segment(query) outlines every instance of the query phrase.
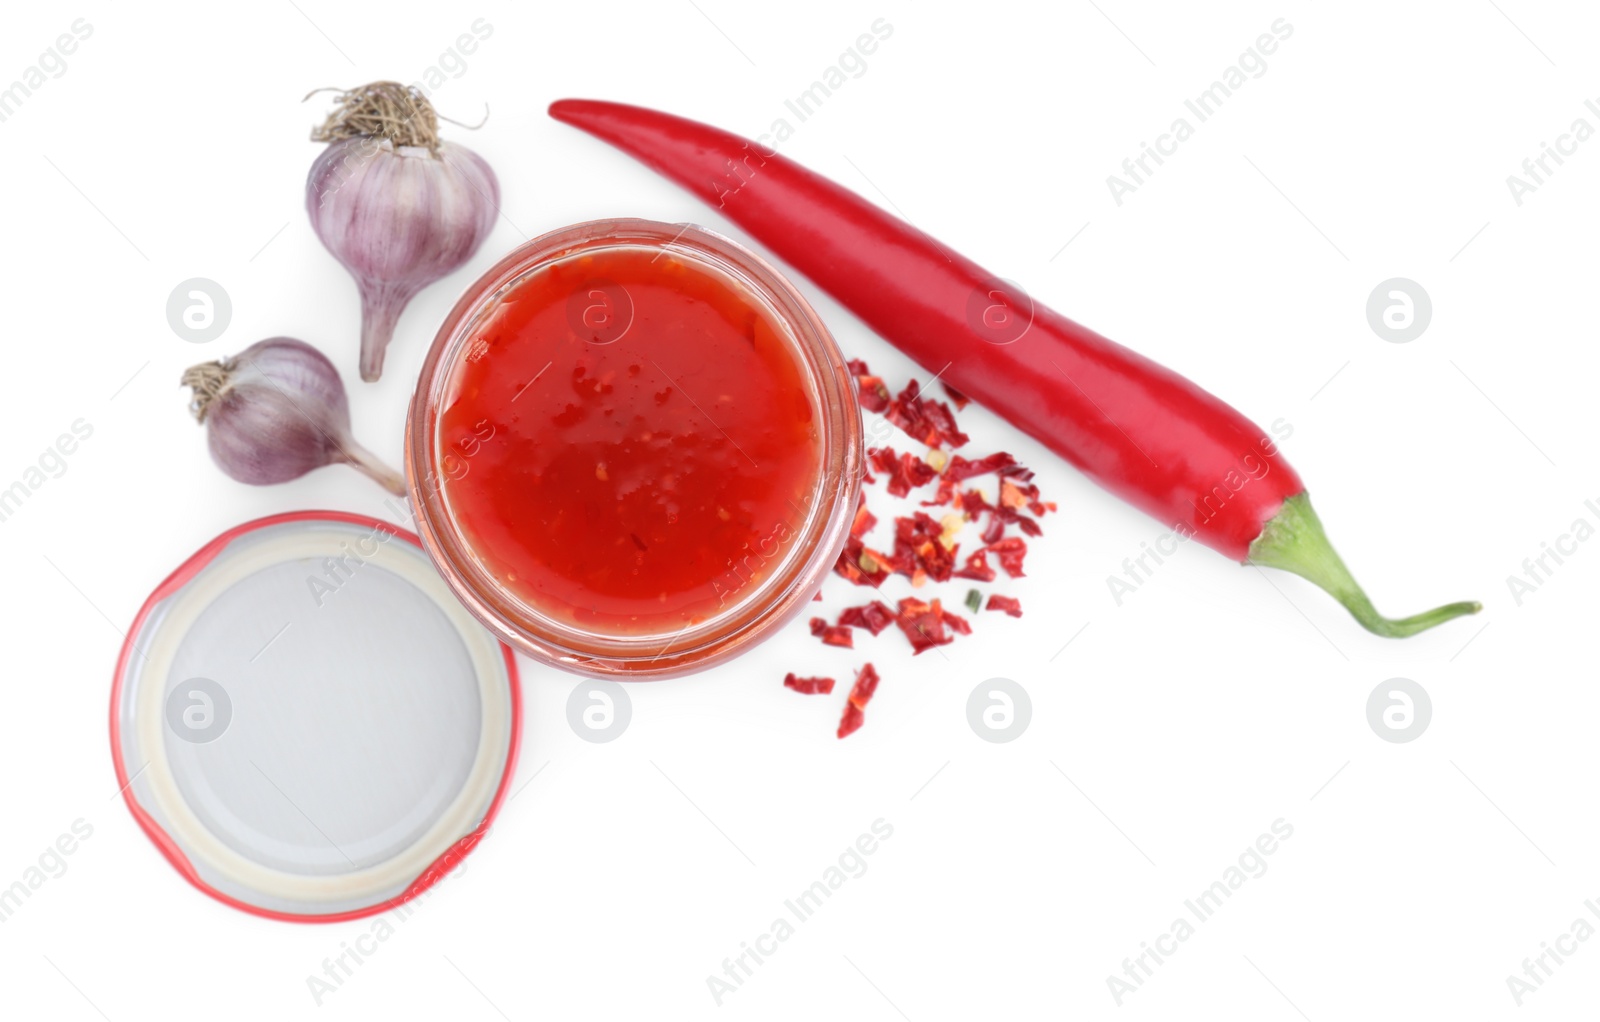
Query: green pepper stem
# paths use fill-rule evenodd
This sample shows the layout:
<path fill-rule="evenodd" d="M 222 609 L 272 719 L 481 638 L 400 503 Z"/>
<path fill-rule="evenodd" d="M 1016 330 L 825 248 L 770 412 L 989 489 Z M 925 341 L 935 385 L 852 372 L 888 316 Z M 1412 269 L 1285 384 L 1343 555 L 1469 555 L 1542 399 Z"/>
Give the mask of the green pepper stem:
<path fill-rule="evenodd" d="M 1312 507 L 1307 493 L 1303 492 L 1287 499 L 1249 548 L 1246 563 L 1277 568 L 1299 575 L 1331 594 L 1368 630 L 1380 636 L 1401 638 L 1413 635 L 1455 618 L 1480 612 L 1482 605 L 1474 601 L 1451 603 L 1410 617 L 1395 619 L 1385 617 L 1378 612 L 1327 539 L 1322 523 Z"/>

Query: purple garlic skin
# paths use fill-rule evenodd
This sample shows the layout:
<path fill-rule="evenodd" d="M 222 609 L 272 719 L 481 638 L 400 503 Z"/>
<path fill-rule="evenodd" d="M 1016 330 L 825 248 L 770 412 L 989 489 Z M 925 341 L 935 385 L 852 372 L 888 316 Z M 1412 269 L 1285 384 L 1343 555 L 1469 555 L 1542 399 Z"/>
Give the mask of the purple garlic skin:
<path fill-rule="evenodd" d="M 191 410 L 207 428 L 209 450 L 215 463 L 231 478 L 254 486 L 288 482 L 324 465 L 347 463 L 394 493 L 404 495 L 404 479 L 353 439 L 346 391 L 332 362 L 324 354 L 297 338 L 277 337 L 257 342 L 229 359 L 190 367 L 181 381 L 195 390 Z"/>
<path fill-rule="evenodd" d="M 329 144 L 313 164 L 307 179 L 306 202 L 313 228 L 325 246 L 355 278 L 362 298 L 361 377 L 368 382 L 377 380 L 399 315 L 416 292 L 464 265 L 482 245 L 499 213 L 500 195 L 497 179 L 488 164 L 470 149 L 443 141 L 435 154 L 423 147 L 394 148 L 388 141 L 358 136 Z"/>
<path fill-rule="evenodd" d="M 297 339 L 280 337 L 258 342 L 233 357 L 230 383 L 208 411 L 208 446 L 215 461 L 234 479 L 253 485 L 268 485 L 289 481 L 323 465 L 342 460 L 337 443 L 350 432 L 347 395 L 330 360 L 319 351 Z"/>

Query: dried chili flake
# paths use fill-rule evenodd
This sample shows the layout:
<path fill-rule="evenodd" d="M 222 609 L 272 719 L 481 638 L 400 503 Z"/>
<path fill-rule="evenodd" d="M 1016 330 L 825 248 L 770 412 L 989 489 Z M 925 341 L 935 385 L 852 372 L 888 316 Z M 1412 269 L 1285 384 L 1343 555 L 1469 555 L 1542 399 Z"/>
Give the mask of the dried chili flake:
<path fill-rule="evenodd" d="M 905 480 L 905 492 L 897 495 L 902 496 L 908 495 L 910 490 L 920 488 L 938 477 L 937 471 L 925 461 L 907 453 L 901 455 L 898 467 L 898 476 Z M 891 481 L 890 493 L 894 493 L 893 479 Z"/>
<path fill-rule="evenodd" d="M 820 637 L 825 644 L 846 648 L 853 648 L 853 637 L 851 628 L 847 625 L 829 625 L 824 618 L 815 617 L 810 620 L 810 629 L 813 636 Z"/>
<path fill-rule="evenodd" d="M 859 565 L 859 552 L 862 548 L 861 540 L 852 537 L 847 539 L 845 547 L 834 565 L 834 572 L 856 585 L 877 585 L 878 581 L 868 579 Z"/>
<path fill-rule="evenodd" d="M 885 418 L 908 435 L 932 448 L 948 447 L 955 448 L 963 446 L 970 438 L 956 426 L 954 415 L 946 403 L 922 396 L 921 387 L 915 379 L 881 411 Z"/>
<path fill-rule="evenodd" d="M 845 702 L 845 716 L 838 718 L 838 737 L 844 737 L 856 733 L 867 720 L 867 714 L 861 712 L 861 708 L 851 702 Z"/>
<path fill-rule="evenodd" d="M 969 519 L 976 520 L 985 512 L 993 510 L 993 506 L 989 504 L 981 491 L 976 489 L 971 489 L 962 494 L 959 499 L 960 506 Z"/>
<path fill-rule="evenodd" d="M 784 686 L 803 694 L 831 694 L 835 684 L 835 679 L 822 677 L 801 678 L 790 672 L 784 679 Z"/>
<path fill-rule="evenodd" d="M 1007 521 L 1000 509 L 991 509 L 987 523 L 981 535 L 982 542 L 987 546 L 993 546 L 999 543 L 1004 537 L 1005 526 Z"/>
<path fill-rule="evenodd" d="M 987 549 L 997 554 L 1002 569 L 1012 578 L 1024 576 L 1023 560 L 1027 550 L 1025 541 L 1017 537 L 1009 537 L 987 545 Z"/>
<path fill-rule="evenodd" d="M 850 535 L 859 538 L 863 536 L 875 526 L 878 520 L 865 506 L 864 502 L 859 506 L 851 526 Z"/>
<path fill-rule="evenodd" d="M 880 679 L 873 665 L 868 662 L 858 673 L 847 700 L 836 736 L 841 739 L 858 730 L 864 721 L 864 709 L 874 694 L 879 683 Z"/>
<path fill-rule="evenodd" d="M 888 560 L 881 555 L 865 547 L 860 537 L 851 536 L 846 539 L 845 547 L 834 567 L 834 572 L 857 585 L 877 587 L 890 576 Z"/>
<path fill-rule="evenodd" d="M 928 507 L 935 507 L 952 505 L 958 502 L 955 492 L 956 482 L 942 475 L 938 479 L 938 484 L 935 495 L 932 499 L 921 501 L 921 506 Z"/>
<path fill-rule="evenodd" d="M 855 680 L 849 698 L 849 702 L 863 709 L 873 696 L 880 681 L 880 677 L 871 663 L 867 663 L 862 667 Z"/>
<path fill-rule="evenodd" d="M 951 502 L 960 506 L 964 514 L 971 520 L 986 519 L 981 535 L 984 545 L 994 545 L 1004 538 L 1008 526 L 1014 525 L 1026 535 L 1036 537 L 1043 533 L 1037 521 L 1022 513 L 1024 509 L 1040 514 L 1054 509 L 1053 505 L 1046 504 L 1039 500 L 1037 486 L 1031 483 L 1032 472 L 1010 461 L 1010 455 L 1002 455 L 992 462 L 1000 478 L 998 502 L 991 505 L 980 489 L 969 489 Z M 980 462 L 967 462 L 957 457 L 940 477 L 941 498 L 947 491 L 952 471 L 963 478 L 981 473 L 984 459 Z"/>
<path fill-rule="evenodd" d="M 989 510 L 989 525 L 984 526 L 984 542 L 990 545 L 1000 541 L 1000 537 L 1005 536 L 1006 526 L 1014 525 L 1028 536 L 1043 536 L 1043 530 L 1034 519 L 1010 507 L 995 507 Z"/>
<path fill-rule="evenodd" d="M 856 380 L 862 408 L 878 413 L 929 450 L 921 457 L 885 446 L 868 449 L 862 471 L 864 485 L 882 484 L 890 496 L 902 499 L 936 482 L 933 498 L 916 501 L 923 508 L 945 507 L 947 513 L 917 511 L 893 519 L 893 545 L 887 554 L 866 546 L 866 537 L 880 521 L 868 509 L 865 489 L 834 571 L 855 584 L 879 587 L 894 574 L 905 575 L 913 588 L 957 578 L 989 584 L 998 578 L 990 556 L 1009 577 L 1022 577 L 1027 544 L 1020 535 L 1037 538 L 1043 532 L 1038 520 L 1057 506 L 1043 500 L 1032 472 L 1004 451 L 971 460 L 953 452 L 970 440 L 957 426 L 950 404 L 927 397 L 914 379 L 896 395 L 858 359 L 848 366 Z M 875 637 L 893 623 L 905 634 L 915 654 L 952 642 L 955 634 L 971 634 L 969 618 L 945 610 L 939 601 L 906 597 L 893 608 L 878 600 L 842 610 L 832 626 L 821 617 L 811 619 L 812 633 L 827 643 L 853 649 L 853 628 L 865 628 Z M 863 726 L 865 706 L 879 683 L 875 669 L 868 663 L 855 680 L 837 731 L 841 739 Z M 985 604 L 981 591 L 970 589 L 964 604 L 973 614 L 985 610 L 1021 617 L 1020 600 L 992 593 Z M 791 674 L 784 683 L 800 691 L 829 692 L 833 679 L 800 679 Z M 980 532 L 980 543 L 962 559 L 958 537 L 969 521 Z M 964 488 L 965 481 L 994 474 L 993 503 L 982 488 Z M 965 395 L 945 384 L 945 393 L 958 411 L 971 402 Z"/>
<path fill-rule="evenodd" d="M 1029 481 L 1032 477 L 1032 473 L 1023 474 L 1002 471 L 1002 484 L 1001 505 L 1015 511 L 1026 508 L 1038 517 L 1054 509 L 1054 504 L 1044 504 L 1040 499 L 1040 492 L 1037 485 Z"/>
<path fill-rule="evenodd" d="M 869 462 L 881 473 L 887 477 L 886 487 L 891 496 L 907 497 L 911 490 L 920 488 L 938 477 L 938 472 L 926 462 L 908 453 L 899 453 L 888 447 L 869 450 Z"/>
<path fill-rule="evenodd" d="M 875 636 L 894 623 L 894 611 L 881 601 L 874 601 L 869 604 L 847 608 L 839 614 L 838 624 L 864 628 Z"/>
<path fill-rule="evenodd" d="M 937 646 L 949 644 L 953 639 L 946 628 L 946 617 L 937 598 L 928 603 L 909 597 L 899 601 L 896 622 L 911 644 L 915 655 Z"/>
<path fill-rule="evenodd" d="M 954 577 L 983 582 L 993 582 L 998 574 L 989 563 L 985 549 L 978 549 L 971 554 L 961 568 L 952 573 Z"/>
<path fill-rule="evenodd" d="M 893 571 L 893 564 L 888 557 L 870 548 L 863 547 L 860 554 L 859 564 L 864 572 L 873 577 L 884 578 Z"/>
<path fill-rule="evenodd" d="M 945 547 L 943 540 L 945 530 L 942 524 L 919 510 L 910 517 L 895 518 L 895 541 L 891 561 L 895 571 L 912 578 L 915 583 L 919 573 L 932 581 L 946 581 L 951 577 L 954 567 L 955 547 Z"/>
<path fill-rule="evenodd" d="M 1000 489 L 1000 505 L 1014 510 L 1027 506 L 1028 498 L 1024 493 L 1023 489 L 1010 479 L 1002 477 Z"/>
<path fill-rule="evenodd" d="M 1016 598 L 991 593 L 987 602 L 985 609 L 991 611 L 1002 611 L 1010 616 L 1018 618 L 1022 616 L 1020 601 Z"/>
<path fill-rule="evenodd" d="M 860 728 L 864 722 L 864 712 L 852 703 L 847 702 L 836 734 L 839 739 L 843 739 Z"/>
<path fill-rule="evenodd" d="M 943 474 L 952 480 L 958 482 L 980 475 L 991 473 L 1018 466 L 1014 456 L 1004 452 L 998 452 L 973 461 L 958 455 L 953 455 Z"/>
<path fill-rule="evenodd" d="M 941 382 L 941 387 L 954 404 L 957 411 L 964 410 L 971 401 L 971 399 L 961 392 L 947 383 Z"/>
<path fill-rule="evenodd" d="M 1027 471 L 1025 475 L 1019 473 L 1012 475 L 1004 482 L 1011 482 L 1021 499 L 1021 504 L 1015 510 L 1025 507 L 1036 516 L 1042 517 L 1045 513 L 1056 511 L 1056 504 L 1052 502 L 1045 502 L 1040 499 L 1040 491 L 1037 484 L 1031 483 L 1032 473 Z"/>
<path fill-rule="evenodd" d="M 941 608 L 940 615 L 943 622 L 956 633 L 964 635 L 970 635 L 972 630 L 970 624 L 965 618 Z"/>
<path fill-rule="evenodd" d="M 871 375 L 865 363 L 860 360 L 850 360 L 847 364 L 850 371 L 857 379 L 861 408 L 873 412 L 883 412 L 891 403 L 891 393 L 880 377 Z"/>

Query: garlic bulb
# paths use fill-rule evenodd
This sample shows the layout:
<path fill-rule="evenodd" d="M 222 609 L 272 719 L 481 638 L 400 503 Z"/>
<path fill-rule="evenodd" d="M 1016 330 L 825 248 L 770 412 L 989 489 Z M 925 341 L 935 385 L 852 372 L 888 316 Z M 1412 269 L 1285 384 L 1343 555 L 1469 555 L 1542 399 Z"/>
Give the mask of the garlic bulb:
<path fill-rule="evenodd" d="M 352 439 L 346 392 L 334 366 L 322 353 L 296 338 L 279 337 L 260 341 L 229 359 L 195 365 L 185 372 L 181 382 L 194 390 L 190 410 L 208 429 L 208 443 L 213 459 L 229 477 L 255 486 L 287 482 L 326 464 L 348 463 L 399 496 L 405 494 L 405 479 Z"/>
<path fill-rule="evenodd" d="M 461 146 L 439 140 L 436 114 L 421 93 L 392 82 L 379 82 L 342 94 L 341 105 L 311 137 L 331 143 L 314 162 L 306 182 L 307 211 L 319 239 L 356 279 L 362 300 L 360 375 L 369 382 L 379 379 L 385 352 L 400 314 L 415 293 L 463 265 L 474 255 L 490 231 L 499 210 L 499 187 L 494 173 L 480 156 Z"/>

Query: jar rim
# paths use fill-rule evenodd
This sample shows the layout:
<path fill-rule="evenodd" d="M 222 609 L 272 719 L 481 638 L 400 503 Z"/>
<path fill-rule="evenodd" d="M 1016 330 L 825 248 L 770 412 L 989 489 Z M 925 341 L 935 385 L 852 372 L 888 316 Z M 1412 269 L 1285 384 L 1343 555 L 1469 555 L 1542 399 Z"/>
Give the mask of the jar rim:
<path fill-rule="evenodd" d="M 500 639 L 537 660 L 580 674 L 623 680 L 663 678 L 705 669 L 746 651 L 802 611 L 843 549 L 859 498 L 863 452 L 862 427 L 853 378 L 830 332 L 805 297 L 768 262 L 733 240 L 695 223 L 669 224 L 635 217 L 586 221 L 548 232 L 515 248 L 466 289 L 443 322 L 426 355 L 408 413 L 404 465 L 416 529 L 429 556 L 459 600 Z M 804 517 L 779 566 L 711 618 L 672 632 L 609 633 L 564 622 L 499 584 L 485 570 L 449 508 L 441 468 L 439 421 L 448 389 L 475 328 L 511 288 L 551 264 L 583 253 L 614 247 L 656 247 L 728 275 L 773 312 L 801 374 L 815 394 L 819 453 L 811 507 L 798 508 Z"/>

